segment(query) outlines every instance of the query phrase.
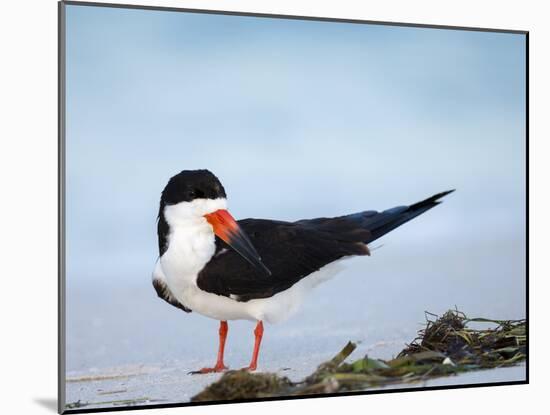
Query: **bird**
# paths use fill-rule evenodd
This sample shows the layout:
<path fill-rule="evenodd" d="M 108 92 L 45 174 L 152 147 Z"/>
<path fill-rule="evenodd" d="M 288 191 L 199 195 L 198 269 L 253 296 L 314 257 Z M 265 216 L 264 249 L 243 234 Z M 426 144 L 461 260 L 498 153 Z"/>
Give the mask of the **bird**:
<path fill-rule="evenodd" d="M 250 363 L 244 370 L 253 371 L 257 369 L 260 347 L 264 331 L 264 322 L 275 323 L 285 320 L 297 310 L 308 292 L 319 284 L 331 278 L 341 269 L 340 262 L 350 257 L 371 255 L 368 244 L 441 203 L 440 199 L 455 190 L 444 191 L 412 205 L 395 207 L 382 211 L 368 210 L 336 217 L 326 217 L 289 221 L 250 218 L 236 221 L 228 211 L 226 191 L 218 178 L 207 169 L 182 171 L 170 178 L 161 193 L 157 222 L 159 256 L 152 275 L 152 284 L 158 296 L 173 306 L 188 313 L 195 312 L 219 321 L 219 338 L 217 358 L 214 365 L 190 372 L 200 374 L 225 371 L 224 353 L 229 320 L 248 320 L 255 322 L 253 351 Z"/>

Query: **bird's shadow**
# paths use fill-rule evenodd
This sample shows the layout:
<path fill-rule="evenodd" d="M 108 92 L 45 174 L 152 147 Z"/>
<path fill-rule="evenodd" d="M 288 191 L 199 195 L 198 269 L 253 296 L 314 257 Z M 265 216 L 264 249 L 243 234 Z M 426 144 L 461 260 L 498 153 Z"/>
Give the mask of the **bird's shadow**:
<path fill-rule="evenodd" d="M 35 397 L 34 402 L 47 409 L 53 412 L 57 413 L 57 399 L 53 398 L 36 398 Z"/>

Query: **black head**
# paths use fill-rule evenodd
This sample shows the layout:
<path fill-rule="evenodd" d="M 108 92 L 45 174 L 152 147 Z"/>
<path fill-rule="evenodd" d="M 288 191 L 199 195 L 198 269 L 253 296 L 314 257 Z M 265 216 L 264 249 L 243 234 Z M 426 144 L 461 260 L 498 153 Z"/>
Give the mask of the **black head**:
<path fill-rule="evenodd" d="M 258 253 L 238 223 L 229 213 L 226 209 L 226 193 L 218 178 L 208 170 L 185 170 L 171 178 L 162 193 L 158 218 L 158 229 L 159 255 L 163 255 L 167 248 L 167 237 L 170 226 L 183 227 L 188 225 L 190 221 L 201 221 L 205 224 L 210 224 L 212 233 L 225 242 L 260 272 L 267 275 L 272 274 L 262 262 Z"/>
<path fill-rule="evenodd" d="M 201 170 L 185 170 L 172 177 L 164 189 L 161 196 L 161 206 L 171 205 L 183 202 L 190 202 L 196 199 L 211 199 L 226 198 L 225 189 L 217 177 L 207 169 Z"/>

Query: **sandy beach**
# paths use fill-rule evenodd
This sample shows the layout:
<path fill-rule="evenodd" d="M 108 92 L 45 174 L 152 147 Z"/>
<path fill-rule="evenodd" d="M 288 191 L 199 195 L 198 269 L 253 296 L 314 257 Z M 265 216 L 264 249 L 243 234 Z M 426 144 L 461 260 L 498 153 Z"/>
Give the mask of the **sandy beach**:
<path fill-rule="evenodd" d="M 87 407 L 153 403 L 186 402 L 206 386 L 219 378 L 220 374 L 188 375 L 190 371 L 213 364 L 217 346 L 217 322 L 194 313 L 186 314 L 158 299 L 147 277 L 140 280 L 125 280 L 125 285 L 115 279 L 108 281 L 90 281 L 68 286 L 67 341 L 67 404 L 73 404 L 79 401 Z M 274 372 L 296 381 L 312 373 L 319 364 L 329 359 L 342 348 L 349 339 L 359 343 L 350 360 L 366 355 L 389 360 L 414 338 L 424 322 L 424 310 L 421 304 L 429 305 L 428 312 L 442 313 L 455 304 L 471 316 L 488 316 L 494 318 L 523 318 L 522 304 L 483 302 L 471 297 L 468 279 L 464 278 L 454 289 L 439 290 L 437 297 L 425 289 L 436 283 L 440 273 L 434 271 L 416 279 L 416 284 L 406 284 L 401 273 L 394 273 L 384 260 L 387 251 L 380 250 L 374 258 L 350 260 L 341 275 L 317 288 L 298 313 L 285 323 L 266 326 L 258 371 Z M 229 322 L 229 332 L 225 362 L 232 370 L 248 365 L 253 343 L 253 323 L 244 321 Z M 490 370 L 431 380 L 424 385 L 397 385 L 393 387 L 434 386 L 521 380 L 525 378 L 525 365 L 511 368 Z M 489 292 L 482 281 L 474 281 L 483 292 Z M 449 282 L 454 280 L 453 271 L 446 273 Z M 366 272 L 377 277 L 362 277 Z"/>

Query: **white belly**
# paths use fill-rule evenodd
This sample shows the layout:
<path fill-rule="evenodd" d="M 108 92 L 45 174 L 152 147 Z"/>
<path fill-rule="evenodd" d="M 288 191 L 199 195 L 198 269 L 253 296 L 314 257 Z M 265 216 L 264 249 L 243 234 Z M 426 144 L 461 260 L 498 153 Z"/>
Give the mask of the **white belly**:
<path fill-rule="evenodd" d="M 320 283 L 328 280 L 343 268 L 341 262 L 344 258 L 328 265 L 304 278 L 285 291 L 280 292 L 272 297 L 261 299 L 255 299 L 245 302 L 237 301 L 231 298 L 206 292 L 197 287 L 196 282 L 196 273 L 192 279 L 195 283 L 185 283 L 183 278 L 174 284 L 167 281 L 170 289 L 178 300 L 193 311 L 208 317 L 219 320 L 248 320 L 255 321 L 260 320 L 272 323 L 277 323 L 285 320 L 297 311 L 304 300 L 307 293 Z"/>
<path fill-rule="evenodd" d="M 181 304 L 195 312 L 219 320 L 235 320 L 239 319 L 254 320 L 260 320 L 272 323 L 280 322 L 286 319 L 298 310 L 307 292 L 320 283 L 327 280 L 333 276 L 341 269 L 340 260 L 327 265 L 318 271 L 311 274 L 284 291 L 278 293 L 272 297 L 263 299 L 255 299 L 245 302 L 240 302 L 231 298 L 206 292 L 197 287 L 197 277 L 199 273 L 210 260 L 215 252 L 215 237 L 211 226 L 202 218 L 196 221 L 172 225 L 168 238 L 168 249 L 160 259 L 160 265 L 163 276 L 157 276 L 165 281 L 172 294 Z M 159 274 L 158 266 L 154 273 Z"/>

